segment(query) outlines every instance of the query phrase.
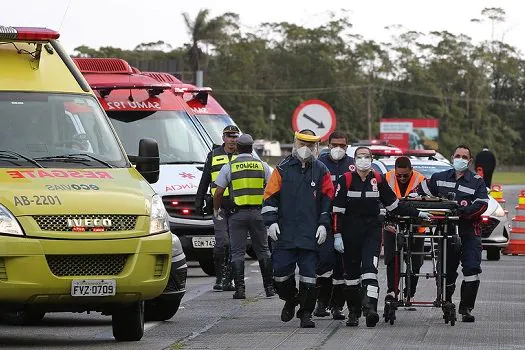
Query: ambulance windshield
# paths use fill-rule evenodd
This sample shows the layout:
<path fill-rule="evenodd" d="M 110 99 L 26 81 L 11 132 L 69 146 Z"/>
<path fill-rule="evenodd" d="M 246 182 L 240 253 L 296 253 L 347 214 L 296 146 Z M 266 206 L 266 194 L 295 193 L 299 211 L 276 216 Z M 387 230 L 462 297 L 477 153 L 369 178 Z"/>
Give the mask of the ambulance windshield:
<path fill-rule="evenodd" d="M 100 107 L 93 97 L 84 95 L 19 92 L 0 92 L 0 117 L 2 127 L 0 129 L 0 167 L 57 167 L 66 168 L 97 167 L 101 168 L 114 167 L 125 167 L 129 164 L 126 160 L 113 132 Z"/>
<path fill-rule="evenodd" d="M 214 144 L 218 145 L 222 145 L 223 142 L 222 137 L 222 132 L 224 128 L 228 125 L 236 125 L 230 116 L 226 114 L 197 114 L 196 116 L 200 123 L 201 123 L 205 130 L 211 138 Z"/>
<path fill-rule="evenodd" d="M 206 144 L 187 114 L 182 111 L 133 111 L 106 111 L 126 151 L 130 155 L 137 155 L 139 140 L 145 138 L 153 138 L 158 142 L 161 164 L 173 164 L 204 163 L 208 152 Z"/>

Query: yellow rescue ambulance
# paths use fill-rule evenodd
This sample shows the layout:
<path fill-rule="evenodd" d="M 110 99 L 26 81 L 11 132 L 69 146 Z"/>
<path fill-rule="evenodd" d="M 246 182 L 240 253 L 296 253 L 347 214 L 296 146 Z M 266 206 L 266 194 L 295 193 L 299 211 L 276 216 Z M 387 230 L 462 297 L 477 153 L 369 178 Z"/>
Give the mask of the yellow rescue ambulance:
<path fill-rule="evenodd" d="M 102 108 L 76 66 L 58 43 L 59 33 L 45 28 L 17 28 L 0 26 L 0 312 L 4 315 L 16 315 L 26 323 L 41 320 L 46 312 L 73 312 L 96 311 L 112 316 L 113 334 L 116 340 L 129 341 L 141 339 L 144 331 L 144 301 L 159 296 L 167 285 L 172 254 L 172 236 L 169 230 L 168 217 L 162 201 L 149 184 L 157 181 L 159 174 L 158 146 L 155 140 L 143 138 L 137 146 L 136 168 L 132 167 Z"/>

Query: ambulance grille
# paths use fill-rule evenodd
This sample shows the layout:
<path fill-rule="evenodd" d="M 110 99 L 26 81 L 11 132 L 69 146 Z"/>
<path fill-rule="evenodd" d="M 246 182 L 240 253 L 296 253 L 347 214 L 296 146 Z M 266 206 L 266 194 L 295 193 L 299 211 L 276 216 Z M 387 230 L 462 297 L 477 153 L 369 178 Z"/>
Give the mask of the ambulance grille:
<path fill-rule="evenodd" d="M 162 196 L 163 203 L 169 216 L 173 218 L 189 219 L 196 220 L 212 220 L 212 214 L 208 213 L 204 216 L 196 212 L 195 199 L 195 195 L 181 195 L 177 196 Z M 210 209 L 212 206 L 212 202 L 210 200 L 207 204 Z"/>
<path fill-rule="evenodd" d="M 128 258 L 129 254 L 106 254 L 104 255 L 46 255 L 46 260 L 51 271 L 56 277 L 75 276 L 115 276 L 120 274 L 123 270 Z"/>
<path fill-rule="evenodd" d="M 135 229 L 137 220 L 137 215 L 88 215 L 81 214 L 79 215 L 65 215 L 61 216 L 47 215 L 32 216 L 42 231 L 54 231 L 69 232 L 73 231 L 73 227 L 68 227 L 68 219 L 78 220 L 87 219 L 95 220 L 96 219 L 105 220 L 109 219 L 111 222 L 111 227 L 104 227 L 105 231 L 113 232 L 118 231 L 130 231 Z M 85 231 L 92 231 L 92 227 L 86 227 Z"/>

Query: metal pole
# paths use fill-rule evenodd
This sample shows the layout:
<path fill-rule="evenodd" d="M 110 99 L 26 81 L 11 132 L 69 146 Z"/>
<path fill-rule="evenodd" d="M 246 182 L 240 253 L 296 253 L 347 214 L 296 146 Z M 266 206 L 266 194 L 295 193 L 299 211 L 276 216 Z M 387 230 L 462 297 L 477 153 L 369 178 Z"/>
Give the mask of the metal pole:
<path fill-rule="evenodd" d="M 199 87 L 203 87 L 203 72 L 202 70 L 198 70 L 197 72 L 196 70 L 196 86 Z"/>
<path fill-rule="evenodd" d="M 367 91 L 367 110 L 368 130 L 368 139 L 371 140 L 372 140 L 372 131 L 371 112 L 371 86 L 369 83 Z"/>

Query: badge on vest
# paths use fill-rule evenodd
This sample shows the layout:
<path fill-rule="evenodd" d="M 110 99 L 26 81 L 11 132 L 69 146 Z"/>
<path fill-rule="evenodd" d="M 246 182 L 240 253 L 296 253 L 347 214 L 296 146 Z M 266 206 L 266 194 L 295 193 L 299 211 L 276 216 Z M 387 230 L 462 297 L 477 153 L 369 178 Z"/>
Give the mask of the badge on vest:
<path fill-rule="evenodd" d="M 377 180 L 374 178 L 373 177 L 370 181 L 370 182 L 372 186 L 372 191 L 376 192 L 378 191 Z"/>
<path fill-rule="evenodd" d="M 355 172 L 356 170 L 356 169 L 355 165 L 351 164 L 350 166 L 349 164 L 349 169 L 351 172 Z"/>

